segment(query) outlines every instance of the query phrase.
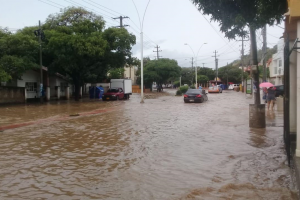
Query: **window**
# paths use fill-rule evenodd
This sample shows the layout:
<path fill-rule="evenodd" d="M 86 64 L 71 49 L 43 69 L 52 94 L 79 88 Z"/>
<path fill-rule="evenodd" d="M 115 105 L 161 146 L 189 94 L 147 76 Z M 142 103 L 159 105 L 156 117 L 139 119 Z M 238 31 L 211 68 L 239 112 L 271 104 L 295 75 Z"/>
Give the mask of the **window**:
<path fill-rule="evenodd" d="M 277 67 L 274 67 L 274 74 L 277 74 L 278 72 Z"/>
<path fill-rule="evenodd" d="M 26 91 L 32 92 L 36 92 L 37 90 L 37 83 L 35 82 L 26 82 L 25 87 L 26 87 Z"/>
<path fill-rule="evenodd" d="M 282 60 L 279 60 L 279 67 L 283 66 L 282 65 Z"/>
<path fill-rule="evenodd" d="M 106 92 L 111 93 L 117 93 L 118 91 L 118 89 L 110 89 Z"/>
<path fill-rule="evenodd" d="M 61 82 L 60 84 L 60 88 L 61 92 L 65 92 L 65 90 L 68 86 L 68 83 L 64 82 Z"/>

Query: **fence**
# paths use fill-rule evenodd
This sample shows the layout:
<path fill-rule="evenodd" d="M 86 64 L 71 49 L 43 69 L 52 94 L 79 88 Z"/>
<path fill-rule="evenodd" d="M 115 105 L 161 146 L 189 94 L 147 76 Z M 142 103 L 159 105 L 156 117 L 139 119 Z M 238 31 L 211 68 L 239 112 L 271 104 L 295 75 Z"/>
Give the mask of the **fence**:
<path fill-rule="evenodd" d="M 25 95 L 25 88 L 23 87 L 6 87 L 0 86 L 0 104 L 15 103 L 25 103 L 26 96 Z"/>

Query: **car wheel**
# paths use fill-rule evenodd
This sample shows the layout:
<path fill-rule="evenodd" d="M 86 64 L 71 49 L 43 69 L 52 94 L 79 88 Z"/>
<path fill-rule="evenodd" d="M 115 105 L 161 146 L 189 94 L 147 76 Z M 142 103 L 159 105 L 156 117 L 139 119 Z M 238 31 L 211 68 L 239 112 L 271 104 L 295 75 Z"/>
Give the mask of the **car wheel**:
<path fill-rule="evenodd" d="M 200 100 L 200 103 L 203 103 L 204 101 L 204 99 L 202 97 Z"/>
<path fill-rule="evenodd" d="M 184 103 L 189 103 L 186 101 L 184 101 Z"/>

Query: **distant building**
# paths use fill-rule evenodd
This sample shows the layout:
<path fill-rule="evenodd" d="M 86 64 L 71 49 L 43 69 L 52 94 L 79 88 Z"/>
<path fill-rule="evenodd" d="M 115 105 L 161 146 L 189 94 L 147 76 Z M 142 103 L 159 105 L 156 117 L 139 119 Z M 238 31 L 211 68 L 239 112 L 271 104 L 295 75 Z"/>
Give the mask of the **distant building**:
<path fill-rule="evenodd" d="M 270 75 L 269 82 L 273 83 L 275 85 L 281 85 L 283 84 L 284 70 L 284 48 L 284 39 L 280 39 L 277 44 L 277 51 L 276 53 L 272 55 L 272 58 L 270 62 L 268 60 L 267 65 L 269 67 Z"/>
<path fill-rule="evenodd" d="M 135 85 L 136 85 L 137 78 L 136 76 L 136 72 L 138 68 L 139 67 L 135 66 L 129 65 L 130 66 L 125 66 L 124 69 L 124 78 L 130 79 L 132 80 L 132 84 Z"/>

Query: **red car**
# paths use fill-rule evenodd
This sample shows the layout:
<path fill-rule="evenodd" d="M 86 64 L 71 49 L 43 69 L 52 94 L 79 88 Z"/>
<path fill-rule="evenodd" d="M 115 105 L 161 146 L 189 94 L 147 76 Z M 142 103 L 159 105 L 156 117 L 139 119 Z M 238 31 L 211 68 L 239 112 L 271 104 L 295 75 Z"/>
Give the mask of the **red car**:
<path fill-rule="evenodd" d="M 102 99 L 103 101 L 108 100 L 115 100 L 124 99 L 124 92 L 122 88 L 110 88 L 107 92 L 103 94 Z"/>

